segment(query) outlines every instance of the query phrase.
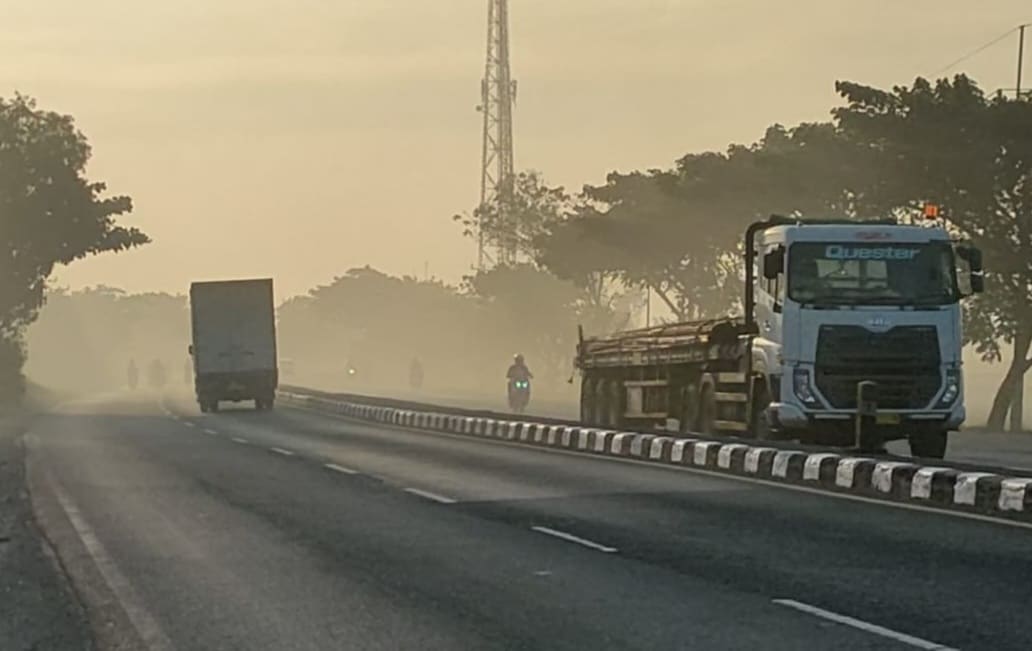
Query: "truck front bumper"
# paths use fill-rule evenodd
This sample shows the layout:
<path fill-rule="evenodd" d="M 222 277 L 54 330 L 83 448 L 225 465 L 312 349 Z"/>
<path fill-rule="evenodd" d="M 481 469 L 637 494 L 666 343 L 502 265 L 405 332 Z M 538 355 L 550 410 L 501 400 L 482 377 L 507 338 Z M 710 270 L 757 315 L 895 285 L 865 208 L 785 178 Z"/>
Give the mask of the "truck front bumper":
<path fill-rule="evenodd" d="M 821 444 L 838 445 L 847 445 L 853 440 L 855 429 L 855 411 L 804 411 L 800 406 L 790 403 L 773 403 L 769 409 L 770 421 L 776 430 L 784 432 L 790 437 Z M 875 428 L 884 440 L 902 439 L 912 434 L 931 430 L 948 431 L 957 430 L 966 418 L 965 407 L 961 404 L 948 411 L 906 412 L 882 412 L 882 417 Z"/>

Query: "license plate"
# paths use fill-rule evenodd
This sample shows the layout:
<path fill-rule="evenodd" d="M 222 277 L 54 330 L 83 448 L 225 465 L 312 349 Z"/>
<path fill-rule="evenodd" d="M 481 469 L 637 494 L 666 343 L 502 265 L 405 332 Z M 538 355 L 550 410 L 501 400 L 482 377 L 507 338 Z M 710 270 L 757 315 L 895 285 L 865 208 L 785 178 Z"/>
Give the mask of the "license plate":
<path fill-rule="evenodd" d="M 876 417 L 876 423 L 880 425 L 897 425 L 901 423 L 900 414 L 890 413 L 879 413 Z"/>

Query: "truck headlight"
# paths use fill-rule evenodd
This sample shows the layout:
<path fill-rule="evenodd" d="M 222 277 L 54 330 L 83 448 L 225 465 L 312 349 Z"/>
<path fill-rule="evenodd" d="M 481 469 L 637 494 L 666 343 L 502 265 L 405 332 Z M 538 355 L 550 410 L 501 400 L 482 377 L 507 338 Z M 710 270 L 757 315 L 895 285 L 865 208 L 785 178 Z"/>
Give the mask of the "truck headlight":
<path fill-rule="evenodd" d="M 961 388 L 961 376 L 960 369 L 956 367 L 951 367 L 946 370 L 945 381 L 945 387 L 936 407 L 943 408 L 952 406 L 959 397 Z"/>
<path fill-rule="evenodd" d="M 817 406 L 819 402 L 815 393 L 812 387 L 810 370 L 803 368 L 795 368 L 793 371 L 793 388 L 795 397 L 807 406 Z"/>

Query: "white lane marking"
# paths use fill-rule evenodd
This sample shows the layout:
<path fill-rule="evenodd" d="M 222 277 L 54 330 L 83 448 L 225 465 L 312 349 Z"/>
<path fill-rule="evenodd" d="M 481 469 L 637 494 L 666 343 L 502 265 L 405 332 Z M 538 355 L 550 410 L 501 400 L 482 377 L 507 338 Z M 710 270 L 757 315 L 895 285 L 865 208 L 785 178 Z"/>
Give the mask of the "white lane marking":
<path fill-rule="evenodd" d="M 196 427 L 196 424 L 190 421 L 183 421 L 182 424 L 187 427 L 194 428 Z"/>
<path fill-rule="evenodd" d="M 614 553 L 618 551 L 616 548 L 610 547 L 564 532 L 546 527 L 538 526 L 532 526 L 532 530 L 570 542 L 575 543 L 605 553 Z"/>
<path fill-rule="evenodd" d="M 842 615 L 790 599 L 774 599 L 773 603 L 803 612 L 834 622 L 848 626 L 918 648 L 930 651 L 957 651 L 950 647 L 916 637 L 848 616 Z"/>
<path fill-rule="evenodd" d="M 405 492 L 425 498 L 443 504 L 451 504 L 456 502 L 456 500 L 433 493 L 414 488 L 404 488 Z"/>
<path fill-rule="evenodd" d="M 203 430 L 205 434 L 211 435 L 214 436 L 219 434 L 216 430 L 206 428 L 206 429 Z"/>
<path fill-rule="evenodd" d="M 808 494 L 834 500 L 844 500 L 893 509 L 926 513 L 944 517 L 961 519 L 1016 528 L 1032 530 L 1032 523 L 1011 519 L 907 502 L 901 502 L 794 484 L 768 479 L 735 474 L 682 465 L 658 463 L 630 458 L 586 453 L 576 450 L 549 448 L 502 440 L 474 439 L 464 435 L 441 431 L 421 430 L 417 428 L 391 427 L 398 431 L 407 431 L 476 444 L 506 446 L 541 455 L 568 455 L 599 462 L 638 465 L 657 471 L 678 472 L 704 476 L 726 481 L 765 486 L 763 487 Z M 353 424 L 357 419 L 303 406 L 290 406 L 293 410 L 329 420 Z M 684 443 L 694 443 L 697 439 L 685 439 Z M 674 446 L 673 453 L 677 451 L 680 440 Z M 358 419 L 359 424 L 372 425 Z"/>
<path fill-rule="evenodd" d="M 239 444 L 249 444 L 250 442 L 246 439 L 238 437 L 232 437 L 232 441 Z"/>
<path fill-rule="evenodd" d="M 355 470 L 335 464 L 331 463 L 323 464 L 325 468 L 341 473 L 351 475 L 355 475 L 360 473 L 356 470 Z"/>
<path fill-rule="evenodd" d="M 269 451 L 285 456 L 295 456 L 295 452 L 281 448 L 275 447 L 271 447 Z"/>
<path fill-rule="evenodd" d="M 175 648 L 156 620 L 147 610 L 130 582 L 120 570 L 92 528 L 86 521 L 77 507 L 57 484 L 53 484 L 54 493 L 71 524 L 107 585 L 115 596 L 148 651 L 171 651 Z"/>

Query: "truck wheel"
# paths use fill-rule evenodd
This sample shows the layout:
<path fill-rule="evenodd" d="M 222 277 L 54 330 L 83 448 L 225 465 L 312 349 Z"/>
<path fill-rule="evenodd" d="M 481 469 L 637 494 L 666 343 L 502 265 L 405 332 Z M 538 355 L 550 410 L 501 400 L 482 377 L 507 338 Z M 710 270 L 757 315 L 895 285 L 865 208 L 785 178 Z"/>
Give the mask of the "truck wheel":
<path fill-rule="evenodd" d="M 200 411 L 203 413 L 208 413 L 210 410 L 207 402 L 203 401 L 200 401 L 199 404 Z"/>
<path fill-rule="evenodd" d="M 938 459 L 944 458 L 948 442 L 948 431 L 926 431 L 908 436 L 912 456 L 921 458 Z"/>
<path fill-rule="evenodd" d="M 219 410 L 219 400 L 213 400 L 209 402 L 209 412 L 213 413 L 217 413 Z"/>
<path fill-rule="evenodd" d="M 264 400 L 260 398 L 256 398 L 254 401 L 254 407 L 256 411 L 262 411 L 265 409 L 265 405 Z"/>
<path fill-rule="evenodd" d="M 682 390 L 682 403 L 680 423 L 680 432 L 686 434 L 695 431 L 697 427 L 699 414 L 699 398 L 696 385 L 690 384 Z"/>
<path fill-rule="evenodd" d="M 770 440 L 774 438 L 769 419 L 767 409 L 771 402 L 771 398 L 769 389 L 766 380 L 758 379 L 756 390 L 753 397 L 751 417 L 751 430 L 753 437 L 759 440 Z"/>
<path fill-rule="evenodd" d="M 712 383 L 707 383 L 702 385 L 699 400 L 699 413 L 697 425 L 697 432 L 705 434 L 710 434 L 714 433 L 717 410 L 717 404 L 715 396 L 715 389 Z"/>

